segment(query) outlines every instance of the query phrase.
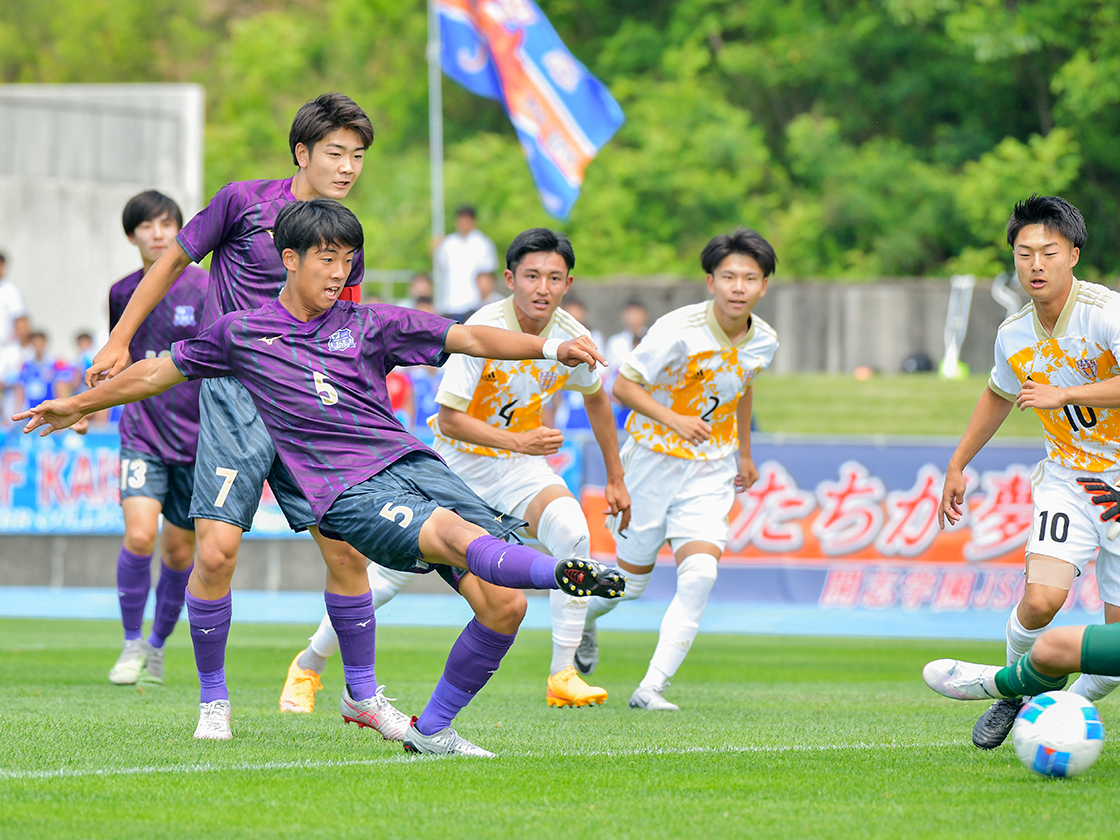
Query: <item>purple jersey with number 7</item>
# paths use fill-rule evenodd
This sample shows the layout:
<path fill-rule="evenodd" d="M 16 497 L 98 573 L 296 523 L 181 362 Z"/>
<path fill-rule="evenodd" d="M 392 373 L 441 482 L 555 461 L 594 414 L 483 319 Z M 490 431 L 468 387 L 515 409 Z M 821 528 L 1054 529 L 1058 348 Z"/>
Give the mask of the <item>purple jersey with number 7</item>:
<path fill-rule="evenodd" d="M 199 428 L 199 383 L 184 383 L 164 393 L 124 407 L 119 424 L 122 449 L 138 450 L 168 464 L 185 465 L 195 461 Z M 206 296 L 208 277 L 205 271 L 195 266 L 188 266 L 176 280 L 164 297 L 141 324 L 129 344 L 132 361 L 169 355 L 172 343 L 194 336 L 199 331 L 201 315 Z M 110 328 L 114 328 L 144 275 L 141 269 L 114 283 L 109 294 Z"/>
<path fill-rule="evenodd" d="M 273 242 L 272 231 L 278 213 L 287 204 L 296 200 L 291 191 L 292 178 L 228 183 L 214 197 L 209 204 L 186 224 L 177 236 L 178 243 L 192 260 L 198 262 L 212 252 L 209 290 L 201 324 L 205 328 L 226 313 L 245 310 L 254 310 L 277 297 L 288 276 Z M 364 258 L 362 250 L 355 253 L 347 287 L 360 283 L 364 274 Z"/>
<path fill-rule="evenodd" d="M 411 451 L 434 453 L 403 428 L 393 413 L 385 379 L 394 366 L 442 365 L 447 357 L 444 346 L 448 330 L 455 322 L 436 315 L 384 304 L 363 305 L 341 300 L 324 313 L 308 322 L 299 321 L 275 300 L 254 311 L 228 313 L 193 338 L 174 344 L 171 357 L 180 372 L 189 379 L 234 376 L 247 388 L 275 444 L 278 455 L 309 502 L 318 522 L 342 492 L 377 474 Z"/>

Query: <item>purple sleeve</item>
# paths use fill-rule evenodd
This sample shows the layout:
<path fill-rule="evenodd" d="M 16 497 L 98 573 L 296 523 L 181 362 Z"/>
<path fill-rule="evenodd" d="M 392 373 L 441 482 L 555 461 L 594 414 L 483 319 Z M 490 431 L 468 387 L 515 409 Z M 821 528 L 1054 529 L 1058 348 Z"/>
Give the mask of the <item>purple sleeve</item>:
<path fill-rule="evenodd" d="M 206 207 L 189 220 L 176 237 L 179 244 L 193 261 L 197 263 L 224 241 L 238 217 L 240 209 L 237 205 L 237 194 L 233 188 L 235 184 L 227 184 L 214 197 Z"/>
<path fill-rule="evenodd" d="M 230 363 L 230 331 L 233 321 L 245 313 L 228 313 L 198 333 L 195 337 L 175 342 L 171 348 L 171 359 L 181 374 L 189 379 L 214 378 L 232 376 L 234 373 Z"/>
<path fill-rule="evenodd" d="M 364 278 L 364 249 L 360 249 L 355 253 L 350 274 L 345 285 L 349 287 L 360 284 Z"/>
<path fill-rule="evenodd" d="M 119 285 L 114 284 L 109 293 L 109 330 L 114 329 L 120 318 L 127 304 L 127 300 L 121 301 L 122 296 L 118 292 Z"/>
<path fill-rule="evenodd" d="M 377 334 L 368 335 L 364 346 L 368 347 L 376 343 L 383 343 L 386 363 L 386 372 L 397 366 L 427 365 L 442 366 L 449 356 L 444 349 L 447 333 L 456 322 L 440 316 L 412 309 L 388 305 L 374 305 L 375 316 L 366 323 L 372 326 L 377 325 Z"/>

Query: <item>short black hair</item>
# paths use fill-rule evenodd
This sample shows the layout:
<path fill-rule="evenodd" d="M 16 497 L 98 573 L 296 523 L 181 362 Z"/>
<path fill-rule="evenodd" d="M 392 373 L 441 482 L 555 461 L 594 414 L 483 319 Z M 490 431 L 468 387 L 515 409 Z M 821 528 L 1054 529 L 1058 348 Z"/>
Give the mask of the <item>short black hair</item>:
<path fill-rule="evenodd" d="M 295 166 L 300 165 L 296 156 L 296 146 L 301 143 L 310 151 L 317 142 L 333 131 L 340 129 L 351 129 L 359 135 L 365 149 L 373 143 L 374 132 L 371 122 L 363 109 L 347 96 L 340 93 L 325 93 L 303 105 L 296 114 L 289 133 L 289 144 Z"/>
<path fill-rule="evenodd" d="M 166 215 L 175 221 L 178 227 L 182 229 L 183 221 L 183 215 L 180 207 L 173 199 L 156 190 L 148 190 L 132 197 L 126 204 L 122 213 L 122 224 L 126 235 L 132 236 L 136 228 L 142 223 L 159 219 Z"/>
<path fill-rule="evenodd" d="M 752 257 L 758 264 L 766 278 L 772 275 L 776 268 L 777 258 L 773 247 L 759 234 L 753 230 L 739 227 L 730 234 L 719 235 L 710 240 L 701 253 L 701 265 L 706 275 L 712 275 L 725 258 L 731 254 L 739 254 Z"/>
<path fill-rule="evenodd" d="M 285 205 L 278 214 L 273 230 L 274 245 L 281 256 L 285 250 L 292 249 L 302 259 L 310 248 L 329 246 L 363 248 L 364 236 L 360 222 L 350 210 L 334 200 L 321 198 L 304 202 L 296 201 Z"/>
<path fill-rule="evenodd" d="M 1049 230 L 1059 233 L 1079 249 L 1083 247 L 1087 240 L 1087 232 L 1085 222 L 1079 210 L 1063 198 L 1055 196 L 1040 196 L 1036 193 L 1029 198 L 1016 204 L 1007 225 L 1007 239 L 1010 246 L 1014 249 L 1016 239 L 1022 228 L 1039 223 Z"/>
<path fill-rule="evenodd" d="M 569 239 L 563 234 L 547 228 L 533 228 L 518 234 L 508 248 L 505 256 L 507 269 L 516 274 L 516 267 L 527 254 L 534 253 L 557 253 L 564 259 L 569 273 L 575 266 L 575 254 Z"/>
<path fill-rule="evenodd" d="M 464 204 L 458 207 L 455 212 L 455 216 L 466 215 L 470 216 L 472 218 L 477 218 L 476 208 L 471 205 Z"/>
<path fill-rule="evenodd" d="M 2 252 L 0 252 L 0 264 L 6 263 L 6 255 Z"/>

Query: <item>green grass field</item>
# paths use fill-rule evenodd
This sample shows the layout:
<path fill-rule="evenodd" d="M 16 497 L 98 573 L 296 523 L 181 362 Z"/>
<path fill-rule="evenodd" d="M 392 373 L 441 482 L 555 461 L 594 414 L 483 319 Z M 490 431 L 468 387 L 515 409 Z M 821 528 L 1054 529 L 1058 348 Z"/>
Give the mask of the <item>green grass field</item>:
<path fill-rule="evenodd" d="M 753 408 L 760 431 L 772 434 L 886 436 L 935 436 L 955 440 L 961 437 L 978 398 L 986 386 L 987 376 L 975 376 L 960 380 L 944 380 L 933 374 L 877 376 L 863 383 L 851 377 L 820 374 L 773 375 L 763 374 L 756 384 Z M 1015 408 L 997 433 L 996 438 L 1028 438 L 1042 445 L 1042 427 L 1034 411 L 1020 412 Z"/>
<path fill-rule="evenodd" d="M 496 760 L 414 758 L 368 731 L 342 725 L 337 709 L 342 667 L 330 662 L 314 715 L 279 715 L 275 702 L 288 664 L 312 627 L 234 625 L 227 666 L 234 705 L 233 742 L 194 742 L 197 690 L 187 635 L 181 626 L 169 646 L 167 686 L 145 690 L 110 685 L 105 676 L 119 649 L 119 626 L 112 622 L 0 620 L 0 656 L 6 674 L 0 700 L 0 838 L 266 837 L 271 838 L 627 838 L 1078 837 L 1110 837 L 1120 783 L 1120 758 L 1111 743 L 1087 775 L 1063 782 L 1036 778 L 1020 766 L 1009 746 L 984 754 L 969 744 L 970 727 L 983 706 L 940 699 L 922 685 L 919 668 L 929 658 L 950 655 L 996 661 L 1003 645 L 987 643 L 720 636 L 702 634 L 668 695 L 683 707 L 677 714 L 642 713 L 625 706 L 655 644 L 653 635 L 601 631 L 602 662 L 595 678 L 613 694 L 601 709 L 554 710 L 543 703 L 549 641 L 545 632 L 523 632 L 496 677 L 457 722 L 462 734 L 500 754 Z M 432 689 L 455 631 L 386 627 L 379 633 L 378 672 L 400 709 L 417 714 Z M 1102 708 L 1106 729 L 1120 724 L 1107 701 Z"/>

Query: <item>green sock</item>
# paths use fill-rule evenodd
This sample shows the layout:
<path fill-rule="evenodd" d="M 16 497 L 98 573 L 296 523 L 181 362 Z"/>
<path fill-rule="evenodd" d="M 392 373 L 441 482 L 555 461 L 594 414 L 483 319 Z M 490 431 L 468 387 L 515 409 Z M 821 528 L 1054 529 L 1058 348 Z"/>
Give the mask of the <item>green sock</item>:
<path fill-rule="evenodd" d="M 1067 676 L 1055 677 L 1048 677 L 1038 672 L 1029 661 L 1029 653 L 1023 655 L 1016 663 L 997 672 L 994 679 L 998 690 L 1006 697 L 1025 696 L 1033 696 L 1049 691 L 1062 689 L 1066 684 Z"/>
<path fill-rule="evenodd" d="M 1081 669 L 1083 673 L 1115 676 L 1120 674 L 1120 624 L 1108 624 L 1104 625 L 1089 625 L 1085 627 L 1082 640 L 1081 661 Z"/>

